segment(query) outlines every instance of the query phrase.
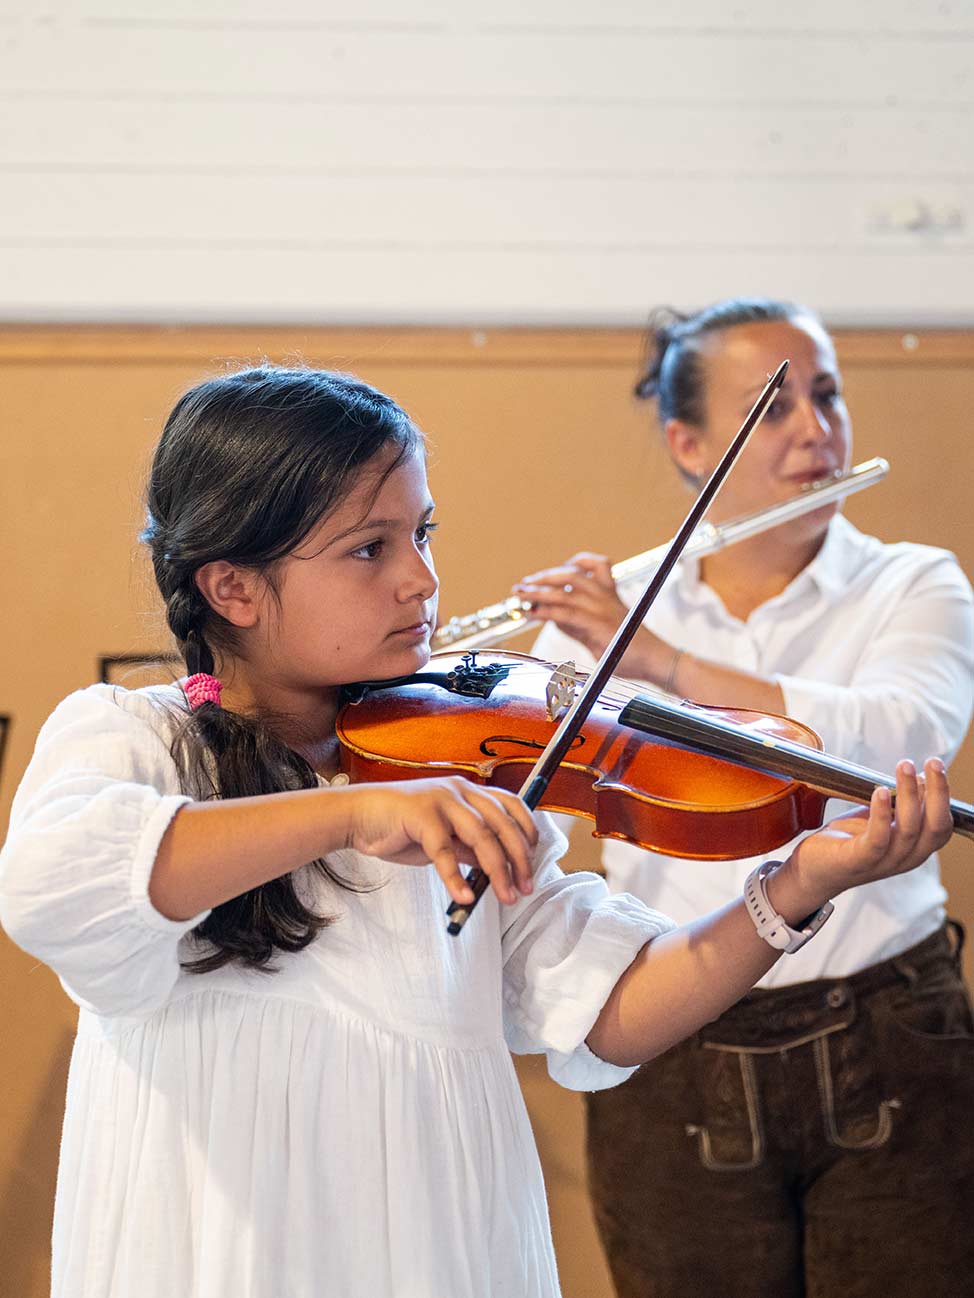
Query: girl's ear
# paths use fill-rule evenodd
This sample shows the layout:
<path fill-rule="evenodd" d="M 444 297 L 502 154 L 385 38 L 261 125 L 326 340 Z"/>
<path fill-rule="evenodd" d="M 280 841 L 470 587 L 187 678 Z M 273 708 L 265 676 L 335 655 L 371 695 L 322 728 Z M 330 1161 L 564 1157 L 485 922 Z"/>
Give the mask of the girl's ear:
<path fill-rule="evenodd" d="M 672 459 L 683 475 L 699 482 L 706 475 L 707 465 L 702 430 L 679 419 L 671 418 L 665 423 L 664 436 Z"/>
<path fill-rule="evenodd" d="M 216 613 L 233 625 L 244 628 L 254 626 L 258 620 L 260 607 L 256 577 L 254 572 L 221 560 L 203 565 L 195 574 L 195 580 L 199 590 Z"/>

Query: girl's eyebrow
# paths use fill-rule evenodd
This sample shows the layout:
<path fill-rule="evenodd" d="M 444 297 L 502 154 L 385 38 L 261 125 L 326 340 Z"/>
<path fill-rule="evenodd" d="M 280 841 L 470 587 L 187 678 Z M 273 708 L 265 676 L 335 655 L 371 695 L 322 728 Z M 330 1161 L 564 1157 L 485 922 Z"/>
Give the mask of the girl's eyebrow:
<path fill-rule="evenodd" d="M 395 527 L 401 525 L 401 520 L 394 518 L 369 518 L 344 530 L 327 542 L 324 548 L 326 549 L 358 533 L 383 528 Z M 420 516 L 420 523 L 425 522 L 434 511 L 435 505 L 431 500 Z"/>

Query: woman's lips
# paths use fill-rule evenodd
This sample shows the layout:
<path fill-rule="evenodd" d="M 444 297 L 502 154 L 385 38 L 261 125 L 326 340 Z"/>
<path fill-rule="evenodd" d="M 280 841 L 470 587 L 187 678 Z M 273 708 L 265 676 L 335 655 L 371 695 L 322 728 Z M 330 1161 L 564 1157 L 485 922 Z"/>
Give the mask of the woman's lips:
<path fill-rule="evenodd" d="M 799 485 L 805 485 L 822 481 L 827 481 L 839 476 L 840 470 L 833 468 L 822 468 L 789 475 L 789 480 Z"/>

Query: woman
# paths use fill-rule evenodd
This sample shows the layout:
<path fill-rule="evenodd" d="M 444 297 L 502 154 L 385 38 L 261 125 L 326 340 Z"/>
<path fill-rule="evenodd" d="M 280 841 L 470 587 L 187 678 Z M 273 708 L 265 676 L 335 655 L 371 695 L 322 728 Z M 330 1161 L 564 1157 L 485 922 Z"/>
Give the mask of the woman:
<path fill-rule="evenodd" d="M 814 943 L 780 961 L 754 992 L 688 1041 L 642 1069 L 630 1083 L 588 1099 L 590 1176 L 598 1223 L 620 1295 L 749 1295 L 946 1295 L 974 1266 L 969 1220 L 974 1201 L 974 1147 L 965 1137 L 974 1103 L 974 1042 L 969 1002 L 958 972 L 959 941 L 945 920 L 936 858 L 907 878 L 887 880 L 843 897 Z M 678 566 L 623 660 L 622 673 L 692 700 L 788 714 L 818 731 L 828 753 L 887 771 L 900 755 L 952 757 L 971 718 L 974 623 L 970 588 L 951 554 L 907 543 L 886 545 L 857 531 L 831 505 L 724 550 Z M 851 430 L 833 344 L 819 321 L 805 308 L 761 300 L 731 300 L 687 318 L 661 320 L 651 334 L 652 356 L 636 394 L 655 399 L 662 432 L 675 466 L 692 488 L 705 482 L 764 383 L 783 358 L 791 359 L 785 385 L 711 508 L 715 524 L 769 506 L 850 466 Z M 584 664 L 601 653 L 637 588 L 615 589 L 607 558 L 580 552 L 565 565 L 526 578 L 515 590 L 547 622 L 535 652 Z M 756 862 L 682 862 L 609 841 L 602 856 L 612 889 L 630 892 L 682 923 L 730 900 Z"/>

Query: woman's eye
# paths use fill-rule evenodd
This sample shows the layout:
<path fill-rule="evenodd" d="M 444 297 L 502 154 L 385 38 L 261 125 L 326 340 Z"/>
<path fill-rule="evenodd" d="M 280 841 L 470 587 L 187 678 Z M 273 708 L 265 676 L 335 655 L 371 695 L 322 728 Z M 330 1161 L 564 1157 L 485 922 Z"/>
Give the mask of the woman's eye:
<path fill-rule="evenodd" d="M 786 398 L 779 395 L 772 403 L 768 409 L 764 417 L 770 423 L 779 422 L 785 418 L 790 410 L 790 405 Z"/>
<path fill-rule="evenodd" d="M 439 527 L 438 523 L 430 521 L 420 525 L 416 532 L 417 543 L 424 544 L 428 542 L 432 539 L 432 535 Z"/>
<path fill-rule="evenodd" d="M 835 405 L 841 398 L 841 392 L 836 388 L 820 390 L 816 395 L 816 400 L 822 404 L 827 405 Z"/>

